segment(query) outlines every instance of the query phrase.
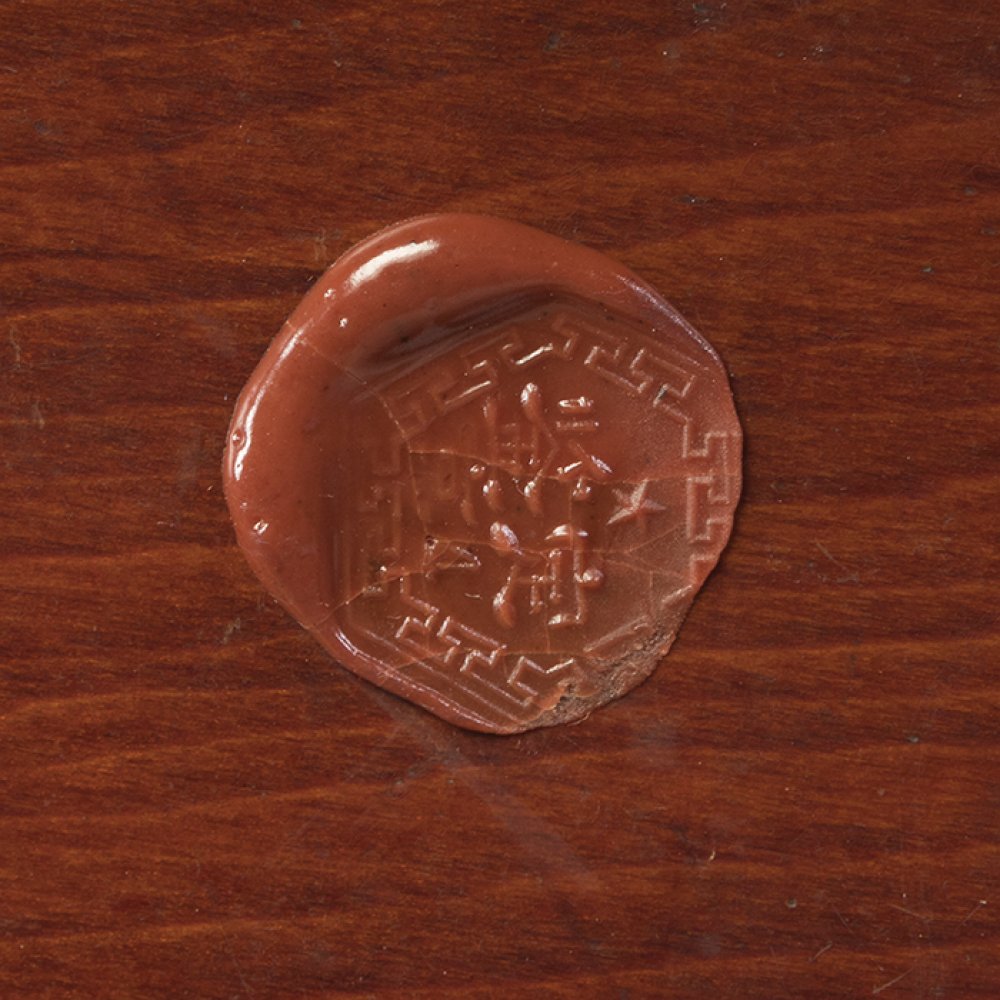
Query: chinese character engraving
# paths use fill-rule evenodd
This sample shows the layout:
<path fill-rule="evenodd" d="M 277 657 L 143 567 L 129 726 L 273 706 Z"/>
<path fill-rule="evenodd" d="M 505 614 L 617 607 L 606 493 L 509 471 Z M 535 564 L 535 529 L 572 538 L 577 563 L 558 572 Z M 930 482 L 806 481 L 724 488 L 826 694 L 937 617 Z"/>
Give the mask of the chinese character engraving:
<path fill-rule="evenodd" d="M 483 331 L 437 354 L 425 364 L 391 371 L 369 386 L 387 420 L 365 431 L 365 470 L 352 494 L 355 523 L 339 536 L 354 568 L 345 579 L 346 602 L 337 614 L 348 640 L 365 650 L 405 686 L 451 700 L 458 684 L 464 709 L 513 723 L 595 687 L 622 652 L 666 649 L 673 636 L 662 623 L 676 620 L 697 588 L 729 527 L 739 473 L 739 438 L 718 427 L 693 390 L 706 367 L 633 325 L 596 316 L 570 305 Z M 618 423 L 637 430 L 635 448 L 625 444 Z"/>

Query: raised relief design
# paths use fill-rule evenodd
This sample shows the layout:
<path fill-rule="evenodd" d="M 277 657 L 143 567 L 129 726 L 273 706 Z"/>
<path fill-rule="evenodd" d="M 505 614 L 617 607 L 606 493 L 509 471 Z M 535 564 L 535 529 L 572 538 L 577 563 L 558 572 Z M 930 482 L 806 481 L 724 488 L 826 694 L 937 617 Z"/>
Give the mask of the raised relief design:
<path fill-rule="evenodd" d="M 344 668 L 454 723 L 483 731 L 512 732 L 579 719 L 638 684 L 670 646 L 688 607 L 728 540 L 740 487 L 742 436 L 723 365 L 711 347 L 637 276 L 593 251 L 508 221 L 467 214 L 407 219 L 352 248 L 319 279 L 275 339 L 235 404 L 224 466 L 225 493 L 240 545 L 262 582 Z"/>
<path fill-rule="evenodd" d="M 515 728 L 529 713 L 554 703 L 567 691 L 587 691 L 594 672 L 635 644 L 668 644 L 673 633 L 657 638 L 658 617 L 673 604 L 683 604 L 700 581 L 699 559 L 713 552 L 717 531 L 729 530 L 736 455 L 727 434 L 714 431 L 688 402 L 702 373 L 700 365 L 630 327 L 616 332 L 573 308 L 562 308 L 489 330 L 423 366 L 388 375 L 371 387 L 400 434 L 394 446 L 373 438 L 366 450 L 371 460 L 357 509 L 353 557 L 345 560 L 345 589 L 360 595 L 339 610 L 344 634 L 416 686 L 436 691 L 437 678 L 461 678 L 468 709 Z M 652 460 L 631 460 L 644 474 L 621 468 L 616 420 L 654 428 L 648 436 L 666 455 L 665 471 L 651 476 Z M 423 552 L 405 554 L 404 521 L 418 522 Z M 370 556 L 362 587 L 354 582 L 364 552 Z"/>
<path fill-rule="evenodd" d="M 617 507 L 607 522 L 608 526 L 635 522 L 645 531 L 647 518 L 666 510 L 665 506 L 649 498 L 648 493 L 650 485 L 649 480 L 645 480 L 635 486 L 627 489 L 615 489 Z"/>

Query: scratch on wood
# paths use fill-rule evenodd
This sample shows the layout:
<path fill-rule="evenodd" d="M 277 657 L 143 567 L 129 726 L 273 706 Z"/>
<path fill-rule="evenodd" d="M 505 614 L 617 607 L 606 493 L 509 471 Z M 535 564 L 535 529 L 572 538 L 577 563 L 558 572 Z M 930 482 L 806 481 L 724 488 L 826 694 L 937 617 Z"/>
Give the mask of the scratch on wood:
<path fill-rule="evenodd" d="M 932 919 L 900 905 L 891 903 L 889 906 L 898 911 L 913 917 L 925 923 L 930 923 Z"/>
<path fill-rule="evenodd" d="M 240 617 L 236 617 L 234 620 L 226 625 L 222 636 L 220 640 L 220 645 L 227 645 L 231 639 L 233 635 L 241 629 L 243 623 Z"/>
<path fill-rule="evenodd" d="M 833 911 L 842 925 L 848 930 L 851 934 L 856 936 L 856 933 L 852 927 L 838 910 L 834 909 Z"/>
<path fill-rule="evenodd" d="M 809 959 L 810 963 L 815 962 L 824 954 L 832 948 L 833 944 L 832 940 L 828 940 L 824 946 L 814 955 Z"/>
<path fill-rule="evenodd" d="M 860 583 L 860 577 L 858 573 L 852 570 L 841 561 L 834 557 L 830 552 L 823 544 L 816 540 L 814 543 L 818 550 L 836 567 L 843 570 L 846 575 L 836 581 L 838 583 L 851 582 Z"/>
<path fill-rule="evenodd" d="M 232 947 L 231 942 L 228 936 L 224 935 L 223 940 L 225 951 L 229 957 L 243 989 L 243 995 L 249 997 L 254 996 L 254 992 L 250 987 L 243 973 L 240 962 L 234 953 Z"/>
<path fill-rule="evenodd" d="M 15 327 L 11 324 L 8 328 L 8 340 L 13 351 L 13 363 L 15 370 L 20 368 L 22 363 L 22 352 L 21 347 L 15 335 Z"/>
<path fill-rule="evenodd" d="M 913 971 L 913 966 L 911 968 L 905 971 L 898 976 L 880 986 L 873 988 L 872 995 L 877 995 L 888 989 L 899 982 Z"/>
<path fill-rule="evenodd" d="M 964 926 L 973 916 L 979 909 L 987 905 L 987 900 L 981 899 L 976 902 L 961 922 L 959 926 Z"/>

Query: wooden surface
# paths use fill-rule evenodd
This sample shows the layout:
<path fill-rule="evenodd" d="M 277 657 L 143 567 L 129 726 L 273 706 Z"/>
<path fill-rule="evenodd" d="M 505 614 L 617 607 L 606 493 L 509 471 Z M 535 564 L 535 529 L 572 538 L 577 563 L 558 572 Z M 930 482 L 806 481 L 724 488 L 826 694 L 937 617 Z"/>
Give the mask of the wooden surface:
<path fill-rule="evenodd" d="M 112 998 L 457 997 L 994 998 L 1000 995 L 1000 624 L 997 611 L 1000 376 L 1000 8 L 984 0 L 819 0 L 815 2 L 301 3 L 5 1 L 0 17 L 0 997 Z M 504 739 L 464 733 L 357 680 L 331 662 L 259 588 L 234 545 L 218 480 L 232 400 L 281 322 L 322 269 L 353 242 L 400 217 L 437 210 L 477 210 L 525 221 L 608 252 L 658 287 L 713 341 L 729 367 L 747 436 L 746 489 L 732 544 L 657 674 L 629 697 L 576 726 Z"/>

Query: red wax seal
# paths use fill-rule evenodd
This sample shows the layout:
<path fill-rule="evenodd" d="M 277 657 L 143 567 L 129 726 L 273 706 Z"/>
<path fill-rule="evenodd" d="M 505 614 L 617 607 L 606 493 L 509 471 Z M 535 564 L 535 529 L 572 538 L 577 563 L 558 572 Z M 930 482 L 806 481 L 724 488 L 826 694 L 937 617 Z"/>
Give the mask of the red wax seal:
<path fill-rule="evenodd" d="M 725 547 L 740 489 L 742 437 L 723 365 L 708 343 L 647 285 L 604 255 L 515 223 L 462 214 L 405 221 L 361 243 L 342 257 L 310 291 L 269 349 L 237 401 L 224 463 L 225 491 L 241 547 L 263 583 L 341 664 L 374 683 L 464 727 L 504 734 L 580 718 L 639 683 L 667 651 L 695 594 Z"/>

